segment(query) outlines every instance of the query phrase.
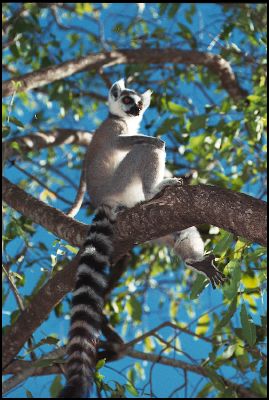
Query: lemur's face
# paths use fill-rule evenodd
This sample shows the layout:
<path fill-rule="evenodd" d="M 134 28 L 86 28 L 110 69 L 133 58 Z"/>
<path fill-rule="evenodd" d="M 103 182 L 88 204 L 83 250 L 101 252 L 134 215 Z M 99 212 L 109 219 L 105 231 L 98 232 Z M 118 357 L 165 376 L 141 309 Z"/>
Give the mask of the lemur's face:
<path fill-rule="evenodd" d="M 122 117 L 141 117 L 150 104 L 150 99 L 151 93 L 150 89 L 141 95 L 135 91 L 130 89 L 125 88 L 124 81 L 123 79 L 113 84 L 110 90 L 109 95 L 109 111 L 113 114 Z"/>

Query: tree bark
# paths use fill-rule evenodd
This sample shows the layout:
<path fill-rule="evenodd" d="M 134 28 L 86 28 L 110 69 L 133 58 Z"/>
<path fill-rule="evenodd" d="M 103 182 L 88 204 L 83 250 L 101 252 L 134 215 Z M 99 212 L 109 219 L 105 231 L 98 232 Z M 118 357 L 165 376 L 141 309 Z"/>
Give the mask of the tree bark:
<path fill-rule="evenodd" d="M 19 77 L 15 77 L 9 80 L 4 81 L 2 85 L 2 97 L 11 96 L 15 91 L 26 91 L 43 86 L 58 80 L 63 79 L 86 69 L 96 70 L 122 64 L 154 64 L 175 63 L 199 65 L 207 67 L 219 77 L 221 85 L 235 101 L 243 99 L 247 96 L 248 92 L 241 88 L 235 76 L 229 63 L 219 55 L 191 50 L 181 50 L 173 48 L 162 49 L 144 48 L 138 49 L 124 49 L 115 51 L 90 54 L 54 66 L 31 72 Z M 19 83 L 18 87 L 15 83 Z"/>

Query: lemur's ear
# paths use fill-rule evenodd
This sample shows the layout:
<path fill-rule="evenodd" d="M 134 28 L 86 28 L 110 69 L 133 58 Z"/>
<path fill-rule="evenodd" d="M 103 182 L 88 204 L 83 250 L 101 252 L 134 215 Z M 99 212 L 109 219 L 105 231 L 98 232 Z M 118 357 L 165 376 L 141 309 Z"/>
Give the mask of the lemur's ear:
<path fill-rule="evenodd" d="M 115 100 L 117 100 L 119 97 L 122 90 L 124 90 L 125 86 L 124 80 L 123 78 L 113 84 L 110 90 L 109 94 L 112 95 Z"/>
<path fill-rule="evenodd" d="M 150 104 L 151 98 L 151 94 L 153 93 L 150 89 L 148 90 L 141 95 L 143 103 L 143 108 L 148 108 Z"/>

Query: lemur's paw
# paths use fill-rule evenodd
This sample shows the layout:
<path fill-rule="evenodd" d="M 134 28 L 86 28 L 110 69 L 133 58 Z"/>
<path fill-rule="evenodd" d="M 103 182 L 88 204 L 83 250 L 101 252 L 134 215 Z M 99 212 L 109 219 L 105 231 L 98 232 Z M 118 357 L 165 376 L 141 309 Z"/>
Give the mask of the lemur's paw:
<path fill-rule="evenodd" d="M 214 264 L 215 258 L 214 254 L 210 254 L 210 255 L 204 257 L 202 260 L 198 261 L 189 260 L 185 263 L 189 266 L 204 274 L 210 281 L 213 287 L 215 290 L 217 285 L 223 285 L 227 279 L 227 277 L 220 271 L 217 268 Z"/>
<path fill-rule="evenodd" d="M 179 177 L 174 177 L 176 178 L 167 178 L 166 185 L 178 185 L 183 186 L 184 180 L 183 182 L 183 178 Z"/>
<path fill-rule="evenodd" d="M 183 179 L 181 178 L 166 178 L 159 184 L 157 188 L 158 188 L 158 192 L 165 188 L 166 187 L 171 185 L 175 185 L 182 186 L 183 184 Z"/>

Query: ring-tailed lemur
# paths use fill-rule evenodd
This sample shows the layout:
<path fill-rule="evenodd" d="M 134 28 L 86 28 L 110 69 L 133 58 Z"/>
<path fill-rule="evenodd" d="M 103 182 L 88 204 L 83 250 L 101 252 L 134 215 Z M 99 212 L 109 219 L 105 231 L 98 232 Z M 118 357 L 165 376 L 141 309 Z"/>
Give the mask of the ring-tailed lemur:
<path fill-rule="evenodd" d="M 86 239 L 77 272 L 76 285 L 73 295 L 71 318 L 71 324 L 67 349 L 68 356 L 67 367 L 67 384 L 59 397 L 76 398 L 85 397 L 92 386 L 96 360 L 97 343 L 100 334 L 104 293 L 107 286 L 107 276 L 104 268 L 109 264 L 113 249 L 112 244 L 112 235 L 116 212 L 118 207 L 132 207 L 140 201 L 150 199 L 164 187 L 178 182 L 176 178 L 164 179 L 165 159 L 165 143 L 160 139 L 139 134 L 138 130 L 143 114 L 150 104 L 151 90 L 147 91 L 141 95 L 133 90 L 125 88 L 124 80 L 119 80 L 111 88 L 109 94 L 109 116 L 96 131 L 89 146 L 85 161 L 87 190 L 90 196 L 92 204 L 97 208 L 97 212 Z M 192 227 L 180 232 L 176 235 L 174 246 L 175 251 L 182 257 L 186 264 L 205 274 L 210 280 L 213 286 L 219 283 L 223 283 L 224 277 L 213 265 L 214 256 L 204 257 L 204 244 L 196 228 Z"/>

